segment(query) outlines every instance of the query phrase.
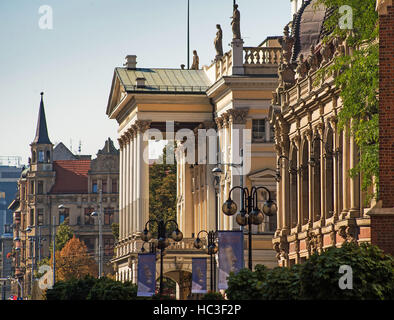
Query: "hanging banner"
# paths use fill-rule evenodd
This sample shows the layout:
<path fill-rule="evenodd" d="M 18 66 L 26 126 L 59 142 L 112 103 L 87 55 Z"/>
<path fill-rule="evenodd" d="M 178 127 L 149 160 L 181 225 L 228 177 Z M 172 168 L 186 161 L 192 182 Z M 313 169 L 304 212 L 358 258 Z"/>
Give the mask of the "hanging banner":
<path fill-rule="evenodd" d="M 207 259 L 205 258 L 192 258 L 192 293 L 207 293 Z"/>
<path fill-rule="evenodd" d="M 228 277 L 231 271 L 232 272 L 236 273 L 244 267 L 244 252 L 243 235 L 243 231 L 218 231 L 218 244 L 219 266 L 219 280 L 218 287 L 220 290 L 224 290 L 228 288 Z"/>
<path fill-rule="evenodd" d="M 156 272 L 156 254 L 147 253 L 149 254 L 138 254 L 138 289 L 137 296 L 144 297 L 149 297 L 155 295 L 156 279 L 155 280 Z"/>

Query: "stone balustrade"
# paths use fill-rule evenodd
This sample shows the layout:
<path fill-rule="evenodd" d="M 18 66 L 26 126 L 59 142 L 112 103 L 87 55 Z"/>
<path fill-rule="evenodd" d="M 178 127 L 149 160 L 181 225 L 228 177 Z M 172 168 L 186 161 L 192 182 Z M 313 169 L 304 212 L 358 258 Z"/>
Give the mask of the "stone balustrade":
<path fill-rule="evenodd" d="M 281 59 L 282 49 L 274 47 L 244 47 L 244 65 L 254 65 L 258 66 L 265 65 L 279 65 Z"/>

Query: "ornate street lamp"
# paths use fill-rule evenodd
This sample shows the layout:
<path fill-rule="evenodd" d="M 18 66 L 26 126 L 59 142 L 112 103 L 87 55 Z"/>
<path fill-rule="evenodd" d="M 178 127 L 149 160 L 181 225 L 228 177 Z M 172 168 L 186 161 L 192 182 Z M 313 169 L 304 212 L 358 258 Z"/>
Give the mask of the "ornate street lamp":
<path fill-rule="evenodd" d="M 199 237 L 201 233 L 206 233 L 207 237 L 207 245 L 208 253 L 210 256 L 211 275 L 210 280 L 210 287 L 212 291 L 216 291 L 216 275 L 214 270 L 214 266 L 216 262 L 215 260 L 214 262 L 214 255 L 217 253 L 218 249 L 217 245 L 216 245 L 215 241 L 217 237 L 217 232 L 213 231 L 207 232 L 206 230 L 202 230 L 197 234 L 197 238 L 194 242 L 194 247 L 197 249 L 202 249 L 204 244 L 200 237 Z"/>
<path fill-rule="evenodd" d="M 243 199 L 240 210 L 236 217 L 236 221 L 240 226 L 244 226 L 248 225 L 249 227 L 248 233 L 249 241 L 248 255 L 249 259 L 248 264 L 249 269 L 252 270 L 252 225 L 260 225 L 264 219 L 264 215 L 271 216 L 275 214 L 277 210 L 277 204 L 272 200 L 270 191 L 265 187 L 262 186 L 258 187 L 253 186 L 250 191 L 247 187 L 234 186 L 230 191 L 228 200 L 223 204 L 222 209 L 223 213 L 228 216 L 233 216 L 237 211 L 237 206 L 235 202 L 231 199 L 231 193 L 236 189 L 241 189 L 241 198 Z M 263 189 L 268 192 L 269 198 L 265 202 L 263 206 L 262 213 L 257 205 L 258 201 L 258 195 L 257 190 Z"/>
<path fill-rule="evenodd" d="M 144 242 L 148 242 L 152 239 L 152 235 L 147 226 L 151 223 L 156 223 L 158 227 L 157 242 L 157 246 L 160 250 L 160 285 L 159 294 L 162 295 L 163 289 L 163 252 L 170 244 L 168 236 L 169 231 L 167 231 L 167 226 L 169 223 L 173 223 L 176 225 L 176 229 L 171 233 L 171 237 L 174 241 L 179 242 L 183 239 L 183 233 L 179 229 L 179 227 L 176 221 L 172 219 L 167 221 L 161 220 L 151 219 L 146 222 L 144 231 L 142 232 L 141 238 Z"/>

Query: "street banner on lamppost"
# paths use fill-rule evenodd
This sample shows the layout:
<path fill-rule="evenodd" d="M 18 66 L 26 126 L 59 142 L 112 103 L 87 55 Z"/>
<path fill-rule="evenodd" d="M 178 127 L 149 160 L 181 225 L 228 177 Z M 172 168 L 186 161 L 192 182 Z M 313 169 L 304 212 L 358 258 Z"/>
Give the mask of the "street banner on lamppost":
<path fill-rule="evenodd" d="M 207 259 L 205 258 L 192 258 L 192 293 L 196 293 L 199 294 L 203 293 L 207 293 Z"/>
<path fill-rule="evenodd" d="M 155 294 L 156 282 L 156 254 L 149 253 L 147 254 L 138 254 L 138 289 L 137 296 L 146 297 L 152 296 Z"/>
<path fill-rule="evenodd" d="M 244 267 L 244 252 L 243 235 L 243 231 L 218 231 L 218 239 L 219 247 L 218 251 L 219 259 L 219 280 L 218 287 L 220 290 L 224 290 L 228 288 L 228 279 L 230 272 L 236 273 Z"/>

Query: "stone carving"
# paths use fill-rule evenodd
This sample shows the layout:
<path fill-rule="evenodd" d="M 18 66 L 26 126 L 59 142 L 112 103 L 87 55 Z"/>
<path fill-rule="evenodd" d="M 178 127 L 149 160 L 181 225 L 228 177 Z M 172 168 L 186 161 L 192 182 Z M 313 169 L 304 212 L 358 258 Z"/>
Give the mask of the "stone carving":
<path fill-rule="evenodd" d="M 218 30 L 216 34 L 216 37 L 214 43 L 216 51 L 216 60 L 219 60 L 223 55 L 223 50 L 222 41 L 223 35 L 222 30 L 220 24 L 217 24 L 216 27 Z"/>
<path fill-rule="evenodd" d="M 238 6 L 236 3 L 234 6 L 233 16 L 231 17 L 232 19 L 231 26 L 232 24 L 233 39 L 241 39 L 240 24 L 240 11 L 238 10 Z"/>
<path fill-rule="evenodd" d="M 294 44 L 294 38 L 289 36 L 289 28 L 287 24 L 284 29 L 284 34 L 282 40 L 282 55 L 284 60 L 284 64 L 290 64 L 291 57 L 292 53 L 292 49 Z"/>
<path fill-rule="evenodd" d="M 151 121 L 143 120 L 137 120 L 134 125 L 133 128 L 135 133 L 140 132 L 138 133 L 143 133 L 150 128 Z"/>
<path fill-rule="evenodd" d="M 343 39 L 340 37 L 335 37 L 332 43 L 333 43 L 334 49 L 335 47 L 334 57 L 342 56 L 346 54 L 346 49 L 344 43 L 344 39 Z"/>
<path fill-rule="evenodd" d="M 199 58 L 196 50 L 194 50 L 193 53 L 193 62 L 191 68 L 193 70 L 199 70 Z"/>
<path fill-rule="evenodd" d="M 331 59 L 333 55 L 333 51 L 330 44 L 329 43 L 325 43 L 320 50 L 320 55 L 321 53 L 322 59 L 321 66 L 323 66 L 327 64 Z"/>
<path fill-rule="evenodd" d="M 280 246 L 279 242 L 275 242 L 277 243 L 274 243 L 273 247 L 276 252 L 276 256 L 277 260 L 280 260 L 281 256 L 280 251 Z"/>
<path fill-rule="evenodd" d="M 300 54 L 299 59 L 298 65 L 296 69 L 296 75 L 297 73 L 298 80 L 304 79 L 307 75 L 309 70 L 308 62 L 304 60 L 304 58 L 303 54 Z"/>
<path fill-rule="evenodd" d="M 238 109 L 231 109 L 227 111 L 227 112 L 229 116 L 229 120 L 234 124 L 245 124 L 246 122 L 246 117 L 248 113 L 248 109 L 242 109 L 244 110 Z"/>
<path fill-rule="evenodd" d="M 315 47 L 313 44 L 311 47 L 310 54 L 307 60 L 307 62 L 310 68 L 309 72 L 312 73 L 316 71 L 319 67 L 319 59 L 317 55 L 316 53 L 315 55 Z"/>
<path fill-rule="evenodd" d="M 310 230 L 307 233 L 307 237 L 305 240 L 306 242 L 306 246 L 309 254 L 313 254 L 316 252 L 320 252 L 322 248 L 323 244 L 323 235 L 318 232 Z"/>
<path fill-rule="evenodd" d="M 357 241 L 358 227 L 354 225 L 349 225 L 347 226 L 341 226 L 338 231 L 339 235 L 347 242 L 355 242 Z"/>
<path fill-rule="evenodd" d="M 295 73 L 292 66 L 288 64 L 280 64 L 278 68 L 279 83 L 282 88 L 286 90 L 287 89 L 293 86 L 295 82 Z"/>
<path fill-rule="evenodd" d="M 279 245 L 280 253 L 281 258 L 286 259 L 288 259 L 289 247 L 289 243 L 287 241 L 286 237 L 281 237 Z"/>

